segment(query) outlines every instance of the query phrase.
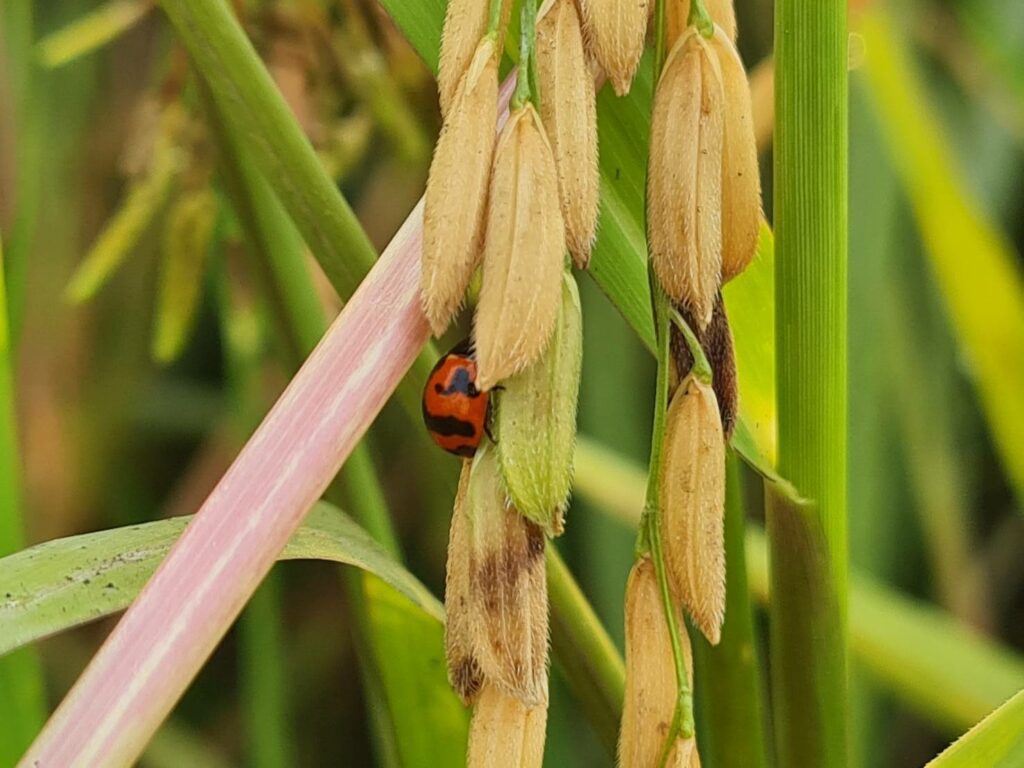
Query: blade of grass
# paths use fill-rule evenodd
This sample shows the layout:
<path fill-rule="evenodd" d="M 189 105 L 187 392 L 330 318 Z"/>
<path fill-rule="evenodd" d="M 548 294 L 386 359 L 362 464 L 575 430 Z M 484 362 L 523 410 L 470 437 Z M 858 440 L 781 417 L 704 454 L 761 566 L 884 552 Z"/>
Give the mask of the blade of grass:
<path fill-rule="evenodd" d="M 869 55 L 867 72 L 896 167 L 909 196 L 939 286 L 980 397 L 981 405 L 1000 457 L 1018 499 L 1024 499 L 1024 441 L 1020 433 L 1024 418 L 1024 400 L 1018 394 L 1024 390 L 1024 279 L 1009 242 L 989 220 L 960 181 L 956 164 L 911 58 L 885 10 L 873 10 L 862 17 L 861 28 Z"/>
<path fill-rule="evenodd" d="M 969 731 L 942 754 L 928 764 L 928 768 L 972 768 L 976 766 L 986 766 L 990 768 L 1013 768 L 1024 764 L 1024 699 L 1024 689 Z"/>
<path fill-rule="evenodd" d="M 70 24 L 48 35 L 36 44 L 36 54 L 42 66 L 50 69 L 65 65 L 84 55 L 91 53 L 115 39 L 140 21 L 153 8 L 152 0 L 112 0 L 77 18 Z"/>
<path fill-rule="evenodd" d="M 549 545 L 546 550 L 549 592 L 552 609 L 551 622 L 551 640 L 558 666 L 564 671 L 570 688 L 608 750 L 613 755 L 616 747 L 625 687 L 625 668 L 623 660 L 555 548 Z"/>
<path fill-rule="evenodd" d="M 0 636 L 0 655 L 55 633 L 124 610 L 149 579 L 183 531 L 197 527 L 198 517 L 175 517 L 148 523 L 48 541 L 0 560 L 0 581 L 6 588 L 0 607 L 0 620 L 6 630 Z M 280 553 L 280 560 L 317 559 L 352 565 L 375 574 L 412 601 L 420 609 L 437 620 L 443 619 L 443 607 L 418 580 L 382 550 L 365 531 L 335 507 L 320 502 Z"/>
<path fill-rule="evenodd" d="M 767 523 L 771 553 L 771 660 L 776 759 L 780 765 L 825 768 L 848 765 L 846 602 L 847 598 L 846 442 L 847 390 L 847 174 L 848 44 L 846 0 L 826 0 L 808 5 L 800 0 L 779 0 L 775 7 L 776 123 L 774 138 L 774 219 L 777 255 L 776 298 L 779 470 L 810 503 L 794 504 L 773 483 L 766 483 Z"/>
<path fill-rule="evenodd" d="M 15 392 L 6 298 L 3 245 L 0 240 L 0 556 L 15 552 L 24 546 L 20 479 L 22 475 L 15 410 Z M 41 661 L 33 648 L 0 660 L 0 690 L 6 692 L 0 698 L 0 723 L 6 724 L 0 730 L 0 764 L 11 764 L 20 756 L 44 722 L 46 713 Z"/>
<path fill-rule="evenodd" d="M 1024 659 L 1020 654 L 960 624 L 946 612 L 904 596 L 865 575 L 854 573 L 850 580 L 850 622 L 852 654 L 858 663 L 909 707 L 953 736 L 972 726 L 1024 686 Z M 575 492 L 624 523 L 624 533 L 635 529 L 642 509 L 646 480 L 644 469 L 583 437 L 577 443 Z M 770 603 L 768 549 L 763 531 L 755 526 L 746 527 L 746 566 L 751 594 L 763 605 Z"/>
<path fill-rule="evenodd" d="M 256 768 L 285 768 L 294 764 L 294 750 L 290 736 L 287 673 L 284 664 L 286 657 L 281 630 L 284 618 L 282 609 L 283 587 L 280 576 L 272 571 L 255 592 L 239 622 L 239 655 L 241 663 L 241 699 L 246 728 L 247 764 Z"/>
<path fill-rule="evenodd" d="M 14 172 L 16 194 L 12 200 L 3 201 L 9 206 L 13 203 L 13 220 L 6 236 L 8 253 L 7 274 L 7 308 L 12 346 L 16 348 L 23 317 L 29 257 L 39 212 L 42 158 L 47 137 L 42 112 L 42 102 L 33 86 L 38 77 L 33 57 L 34 19 L 32 0 L 7 0 L 0 7 L 0 44 L 7 63 L 5 75 L 8 79 L 10 104 L 2 104 L 8 126 L 13 128 L 17 152 Z"/>

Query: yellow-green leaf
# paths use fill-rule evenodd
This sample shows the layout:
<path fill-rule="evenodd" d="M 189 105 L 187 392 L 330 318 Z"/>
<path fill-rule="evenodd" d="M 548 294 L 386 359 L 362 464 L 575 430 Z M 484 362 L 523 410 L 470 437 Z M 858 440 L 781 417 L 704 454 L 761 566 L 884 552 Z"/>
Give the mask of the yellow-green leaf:
<path fill-rule="evenodd" d="M 178 357 L 188 339 L 196 315 L 207 257 L 217 215 L 218 206 L 215 194 L 207 188 L 181 196 L 170 209 L 166 222 L 162 246 L 162 260 L 152 353 L 157 362 L 169 363 Z"/>
<path fill-rule="evenodd" d="M 896 168 L 907 191 L 938 286 L 942 294 L 969 371 L 979 392 L 981 405 L 1002 462 L 1019 498 L 1024 498 L 1024 362 L 1024 279 L 1011 243 L 990 220 L 964 184 L 955 159 L 903 40 L 885 11 L 876 10 L 864 15 L 862 26 L 868 57 L 867 75 Z"/>

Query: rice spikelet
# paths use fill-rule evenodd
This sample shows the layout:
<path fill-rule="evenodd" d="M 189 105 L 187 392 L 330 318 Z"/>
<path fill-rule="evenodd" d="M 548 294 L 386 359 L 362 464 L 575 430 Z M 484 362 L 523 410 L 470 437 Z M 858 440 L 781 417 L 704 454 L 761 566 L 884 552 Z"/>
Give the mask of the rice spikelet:
<path fill-rule="evenodd" d="M 441 113 L 445 119 L 455 99 L 460 82 L 469 67 L 479 46 L 487 31 L 490 0 L 448 0 L 442 35 L 438 77 L 438 88 Z M 512 7 L 511 0 L 503 0 L 502 16 L 497 45 L 492 46 L 492 55 L 497 63 Z"/>
<path fill-rule="evenodd" d="M 450 529 L 446 575 L 445 600 L 446 615 L 445 634 L 446 654 L 449 682 L 465 703 L 471 703 L 480 692 L 483 682 L 483 676 L 474 647 L 477 632 L 474 628 L 474 617 L 470 595 L 470 519 L 467 504 L 472 462 L 466 459 L 463 463 Z"/>
<path fill-rule="evenodd" d="M 719 641 L 725 610 L 724 504 L 725 500 L 725 444 L 717 400 L 712 388 L 690 374 L 682 383 L 672 398 L 668 412 L 659 490 L 659 502 L 661 510 L 661 532 L 670 586 L 674 597 L 684 606 L 696 625 L 714 646 Z"/>
<path fill-rule="evenodd" d="M 597 119 L 594 85 L 584 51 L 581 23 L 574 0 L 556 0 L 553 6 L 537 25 L 537 54 L 539 78 L 542 94 L 541 115 L 551 143 L 557 167 L 561 208 L 566 230 L 567 244 L 577 268 L 587 268 L 597 225 L 599 180 Z"/>
<path fill-rule="evenodd" d="M 710 320 L 721 277 L 722 223 L 722 191 L 724 94 L 716 57 L 702 38 L 691 30 L 678 41 L 669 56 L 657 87 L 653 106 L 648 181 L 648 236 L 654 269 L 668 295 L 691 312 L 700 331 Z"/>
<path fill-rule="evenodd" d="M 539 117 L 532 105 L 528 104 L 511 115 L 500 137 L 495 152 L 484 243 L 483 276 L 475 323 L 478 375 L 478 386 L 484 391 L 535 362 L 545 350 L 554 330 L 561 298 L 561 280 L 565 251 L 565 234 L 560 208 L 554 158 Z"/>
<path fill-rule="evenodd" d="M 611 81 L 616 94 L 622 96 L 628 94 L 643 52 L 648 24 L 653 4 L 648 0 L 581 0 L 581 8 L 590 50 Z"/>
<path fill-rule="evenodd" d="M 522 372 L 505 380 L 496 419 L 498 458 L 509 495 L 519 512 L 539 525 L 550 535 L 560 535 L 563 529 L 563 519 L 572 483 L 576 428 L 576 415 L 582 357 L 582 322 L 580 302 L 575 280 L 570 273 L 563 275 L 562 303 L 553 338 L 539 361 Z"/>
<path fill-rule="evenodd" d="M 732 279 L 745 270 L 752 260 L 757 248 L 761 214 L 761 192 L 756 141 L 752 111 L 750 86 L 741 60 L 732 42 L 724 36 L 721 30 L 717 30 L 710 46 L 716 51 L 722 75 L 723 88 L 728 97 L 725 101 L 722 185 L 722 282 Z"/>
<path fill-rule="evenodd" d="M 497 117 L 497 66 L 493 42 L 486 40 L 479 45 L 471 66 L 461 81 L 454 106 L 443 127 L 433 157 L 425 195 L 421 288 L 423 308 L 435 335 L 441 335 L 462 303 L 467 286 L 478 264 L 482 246 Z"/>
<path fill-rule="evenodd" d="M 486 682 L 529 705 L 536 705 L 543 700 L 548 670 L 548 605 L 544 553 L 546 541 L 542 529 L 519 514 L 507 501 L 493 445 L 485 443 L 474 457 L 467 497 L 470 524 L 469 569 L 469 608 L 474 636 L 472 648 Z"/>
<path fill-rule="evenodd" d="M 626 686 L 618 755 L 619 765 L 623 768 L 657 768 L 674 714 L 677 697 L 677 681 L 670 637 L 654 566 L 650 559 L 646 557 L 634 564 L 627 583 L 625 611 L 626 659 Z M 667 763 L 671 768 L 690 768 L 695 747 L 694 739 L 679 739 L 669 756 Z M 688 673 L 692 680 L 692 663 L 689 639 L 684 627 L 680 627 L 680 640 L 682 644 Z"/>

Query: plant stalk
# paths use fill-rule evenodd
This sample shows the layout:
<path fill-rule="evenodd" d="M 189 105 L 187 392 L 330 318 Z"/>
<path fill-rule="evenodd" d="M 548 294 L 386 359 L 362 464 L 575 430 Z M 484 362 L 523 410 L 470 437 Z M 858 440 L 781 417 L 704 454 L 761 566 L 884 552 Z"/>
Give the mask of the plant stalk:
<path fill-rule="evenodd" d="M 831 768 L 848 764 L 847 701 L 846 341 L 847 329 L 847 3 L 843 0 L 808 3 L 797 0 L 779 0 L 776 6 L 776 115 L 774 172 L 776 255 L 776 298 L 779 470 L 810 503 L 796 503 L 768 482 L 767 519 L 772 569 L 771 643 L 777 764 L 800 768 Z"/>

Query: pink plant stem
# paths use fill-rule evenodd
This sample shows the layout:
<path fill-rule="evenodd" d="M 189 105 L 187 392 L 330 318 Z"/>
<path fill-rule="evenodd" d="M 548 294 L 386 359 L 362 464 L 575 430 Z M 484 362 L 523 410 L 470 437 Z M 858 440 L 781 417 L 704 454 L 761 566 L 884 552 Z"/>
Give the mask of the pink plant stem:
<path fill-rule="evenodd" d="M 428 338 L 428 326 L 421 312 L 418 292 L 422 215 L 420 203 L 224 477 L 23 758 L 22 765 L 51 767 L 132 764 L 232 623 L 305 516 L 380 411 Z"/>
<path fill-rule="evenodd" d="M 428 339 L 428 326 L 420 308 L 419 293 L 423 206 L 421 200 L 334 323 L 74 686 L 19 764 L 25 768 L 60 768 L 129 765 L 135 761 L 273 565 L 275 559 L 378 414 Z M 503 125 L 515 80 L 509 77 L 500 94 Z"/>

